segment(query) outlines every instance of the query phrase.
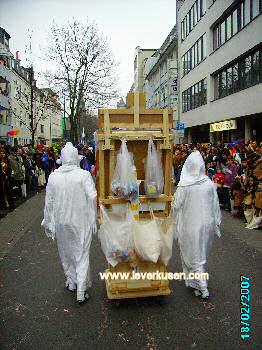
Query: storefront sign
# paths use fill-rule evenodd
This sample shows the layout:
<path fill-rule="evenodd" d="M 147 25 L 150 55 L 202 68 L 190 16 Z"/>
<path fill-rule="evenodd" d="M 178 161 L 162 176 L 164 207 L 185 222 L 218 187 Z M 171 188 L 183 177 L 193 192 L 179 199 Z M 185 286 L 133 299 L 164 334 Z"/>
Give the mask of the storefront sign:
<path fill-rule="evenodd" d="M 237 129 L 237 125 L 236 120 L 226 120 L 228 121 L 224 121 L 216 123 L 210 124 L 210 132 L 217 132 L 227 130 Z"/>

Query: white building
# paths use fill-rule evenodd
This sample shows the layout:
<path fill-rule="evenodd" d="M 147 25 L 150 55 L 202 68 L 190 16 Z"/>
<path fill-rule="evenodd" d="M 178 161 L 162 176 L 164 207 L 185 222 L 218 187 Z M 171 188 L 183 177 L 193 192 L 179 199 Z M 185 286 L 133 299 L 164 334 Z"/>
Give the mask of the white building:
<path fill-rule="evenodd" d="M 10 67 L 12 55 L 9 49 L 9 44 L 10 36 L 4 29 L 0 27 L 0 141 L 7 141 L 7 132 L 12 129 L 11 124 L 11 103 L 10 92 L 11 72 Z"/>
<path fill-rule="evenodd" d="M 13 57 L 11 64 L 11 96 L 12 118 L 12 128 L 19 132 L 11 141 L 12 144 L 18 144 L 23 145 L 31 143 L 30 122 L 30 111 L 31 109 L 30 104 L 31 96 L 30 81 L 29 70 L 25 68 L 20 65 L 20 61 L 17 56 L 15 60 Z"/>
<path fill-rule="evenodd" d="M 231 0 L 177 0 L 178 12 L 178 52 L 180 83 L 180 119 L 185 122 L 186 132 L 186 139 L 190 142 L 199 142 L 235 141 L 240 138 L 262 140 L 262 48 L 261 44 L 262 32 L 262 2 L 258 0 L 241 0 L 237 1 Z"/>
<path fill-rule="evenodd" d="M 145 81 L 146 75 L 145 70 L 145 66 L 148 59 L 150 57 L 158 50 L 154 49 L 142 49 L 138 46 L 135 51 L 134 68 L 134 83 L 130 90 L 130 91 L 137 92 L 145 92 Z"/>
<path fill-rule="evenodd" d="M 44 114 L 37 125 L 36 140 L 39 143 L 44 143 L 48 145 L 57 142 L 61 141 L 62 137 L 62 110 L 61 105 L 58 98 L 58 95 L 48 88 L 38 89 L 38 101 L 39 107 L 42 99 L 46 102 L 41 102 L 44 104 L 42 109 Z"/>
<path fill-rule="evenodd" d="M 25 68 L 20 64 L 20 60 L 17 54 L 15 59 L 9 49 L 9 45 L 10 35 L 2 28 L 0 28 L 0 140 L 10 143 L 11 145 L 18 144 L 23 145 L 31 143 L 32 135 L 32 128 L 30 115 L 33 115 L 33 130 L 35 130 L 35 143 L 44 143 L 48 145 L 54 142 L 60 141 L 62 137 L 62 123 L 61 125 L 62 114 L 61 105 L 56 94 L 48 88 L 42 89 L 37 88 L 34 78 L 34 72 L 31 73 L 31 69 Z M 7 132 L 12 130 L 18 133 L 8 138 Z"/>
<path fill-rule="evenodd" d="M 147 108 L 171 108 L 177 110 L 178 98 L 178 82 L 177 59 L 177 36 L 176 25 L 171 31 L 160 48 L 152 56 L 148 58 L 145 64 L 145 73 L 146 79 L 145 88 L 147 103 Z"/>

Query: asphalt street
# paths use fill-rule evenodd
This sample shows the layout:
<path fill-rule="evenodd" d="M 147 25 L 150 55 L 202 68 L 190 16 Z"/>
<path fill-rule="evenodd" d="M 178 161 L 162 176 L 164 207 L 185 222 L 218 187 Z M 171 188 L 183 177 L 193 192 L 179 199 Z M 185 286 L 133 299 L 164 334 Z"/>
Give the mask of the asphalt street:
<path fill-rule="evenodd" d="M 189 350 L 209 350 L 262 349 L 262 280 L 261 276 L 262 256 L 262 248 L 255 249 L 261 242 L 262 231 L 247 231 L 242 221 L 231 217 L 229 213 L 223 213 L 222 239 L 216 238 L 209 258 L 208 271 L 210 275 L 209 287 L 211 296 L 207 302 L 194 296 L 191 290 L 186 289 L 183 281 L 171 281 L 172 294 L 166 298 L 166 303 L 160 306 L 153 298 L 122 300 L 118 308 L 107 298 L 104 281 L 99 280 L 99 273 L 105 269 L 106 263 L 96 236 L 93 240 L 91 250 L 91 262 L 93 285 L 89 302 L 81 306 L 76 304 L 74 295 L 64 288 L 65 282 L 55 243 L 46 237 L 40 225 L 43 213 L 44 191 L 32 198 L 0 221 L 1 265 L 0 299 L 1 325 L 0 349 L 27 350 L 55 349 L 60 350 L 96 349 Z M 240 343 L 240 273 L 249 276 L 251 281 L 251 340 Z M 170 272 L 182 272 L 178 248 L 175 244 Z"/>

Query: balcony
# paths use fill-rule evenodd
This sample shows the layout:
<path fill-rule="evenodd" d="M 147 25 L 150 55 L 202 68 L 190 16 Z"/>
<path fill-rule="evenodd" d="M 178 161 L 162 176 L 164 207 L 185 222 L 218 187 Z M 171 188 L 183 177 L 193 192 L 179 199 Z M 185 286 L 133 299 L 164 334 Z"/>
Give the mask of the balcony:
<path fill-rule="evenodd" d="M 0 106 L 1 106 L 8 110 L 10 106 L 9 105 L 9 97 L 6 96 L 2 94 L 0 94 Z"/>
<path fill-rule="evenodd" d="M 0 77 L 1 77 L 5 80 L 9 82 L 11 82 L 11 72 L 5 65 L 1 64 L 0 65 Z"/>

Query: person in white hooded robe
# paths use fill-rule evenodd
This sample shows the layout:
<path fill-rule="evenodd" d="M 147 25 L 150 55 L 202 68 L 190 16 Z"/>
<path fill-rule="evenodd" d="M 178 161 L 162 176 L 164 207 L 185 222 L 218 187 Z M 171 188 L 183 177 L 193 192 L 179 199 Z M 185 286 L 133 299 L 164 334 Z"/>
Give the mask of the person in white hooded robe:
<path fill-rule="evenodd" d="M 201 279 L 188 279 L 190 273 L 201 273 L 205 272 L 205 266 L 207 262 L 208 254 L 213 242 L 214 234 L 220 235 L 221 214 L 218 197 L 214 183 L 205 175 L 205 165 L 202 157 L 199 151 L 194 151 L 187 158 L 182 169 L 180 180 L 177 190 L 174 196 L 175 198 L 173 206 L 175 212 L 176 230 L 176 234 L 180 250 L 183 271 L 186 276 L 185 285 L 194 289 L 195 295 L 204 298 L 208 298 L 209 294 L 207 280 Z"/>
<path fill-rule="evenodd" d="M 88 298 L 87 288 L 91 287 L 89 256 L 92 234 L 96 232 L 96 221 L 97 193 L 90 173 L 84 170 L 80 169 L 80 162 L 77 149 L 68 141 L 61 152 L 62 166 L 50 174 L 46 190 L 44 217 L 42 224 L 48 237 L 56 238 L 59 254 L 66 278 L 66 286 L 68 290 L 73 291 L 77 289 L 77 302 L 82 303 L 89 299 Z"/>

